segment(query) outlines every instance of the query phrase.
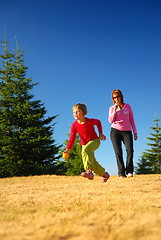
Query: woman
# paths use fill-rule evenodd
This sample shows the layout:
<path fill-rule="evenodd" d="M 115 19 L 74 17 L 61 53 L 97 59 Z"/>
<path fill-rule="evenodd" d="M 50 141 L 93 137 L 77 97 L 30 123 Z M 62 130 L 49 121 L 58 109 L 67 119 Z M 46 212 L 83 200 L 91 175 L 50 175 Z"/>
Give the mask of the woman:
<path fill-rule="evenodd" d="M 134 134 L 134 140 L 138 140 L 137 132 L 134 119 L 132 110 L 130 105 L 126 103 L 124 103 L 123 95 L 120 89 L 117 89 L 112 91 L 112 100 L 114 104 L 115 105 L 110 106 L 108 119 L 111 124 L 112 122 L 110 136 L 112 142 L 116 157 L 118 169 L 118 174 L 120 178 L 125 178 L 126 176 L 131 177 L 133 177 L 133 173 L 134 169 L 133 164 L 133 140 L 132 131 Z M 125 145 L 127 154 L 126 163 L 126 167 L 123 160 L 122 141 Z"/>

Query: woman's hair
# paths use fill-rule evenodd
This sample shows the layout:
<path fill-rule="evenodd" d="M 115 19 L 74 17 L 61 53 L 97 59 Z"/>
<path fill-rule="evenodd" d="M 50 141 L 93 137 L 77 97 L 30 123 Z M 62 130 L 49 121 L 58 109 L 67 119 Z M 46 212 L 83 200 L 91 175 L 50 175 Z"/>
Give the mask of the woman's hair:
<path fill-rule="evenodd" d="M 113 90 L 112 93 L 112 100 L 114 103 L 113 96 L 114 95 L 117 97 L 121 97 L 121 102 L 124 103 L 124 100 L 123 95 L 120 89 L 115 89 L 117 90 Z"/>
<path fill-rule="evenodd" d="M 86 115 L 88 111 L 87 112 L 87 108 L 85 104 L 79 103 L 77 104 L 75 104 L 72 109 L 72 110 L 76 109 L 80 109 L 83 113 L 83 115 Z"/>

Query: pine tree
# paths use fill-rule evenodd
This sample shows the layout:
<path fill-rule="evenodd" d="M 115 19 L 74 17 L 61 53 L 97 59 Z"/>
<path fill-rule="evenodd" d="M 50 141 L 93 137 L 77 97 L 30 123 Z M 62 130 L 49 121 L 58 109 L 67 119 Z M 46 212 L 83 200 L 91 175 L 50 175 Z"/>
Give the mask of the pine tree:
<path fill-rule="evenodd" d="M 59 162 L 58 166 L 59 170 L 59 174 L 65 175 L 69 175 L 71 176 L 76 175 L 80 175 L 81 172 L 84 171 L 84 168 L 82 160 L 81 152 L 82 148 L 80 144 L 80 140 L 78 135 L 77 134 L 75 142 L 70 152 L 70 157 L 68 159 L 64 159 L 60 161 Z M 69 140 L 65 140 L 62 149 L 60 151 L 61 156 L 64 150 L 65 151 L 68 141 Z M 68 135 L 69 137 L 69 134 Z"/>
<path fill-rule="evenodd" d="M 136 169 L 135 172 L 137 174 L 152 174 L 152 168 L 151 163 L 147 160 L 149 159 L 147 159 L 143 156 L 142 156 L 137 163 L 137 167 L 134 169 Z"/>
<path fill-rule="evenodd" d="M 146 144 L 152 148 L 148 149 L 147 149 L 143 152 L 142 157 L 142 162 L 140 162 L 140 166 L 138 163 L 138 167 L 136 169 L 138 173 L 141 173 L 143 164 L 144 164 L 144 168 L 146 164 L 146 167 L 150 173 L 156 174 L 157 173 L 161 173 L 161 127 L 160 129 L 158 122 L 161 120 L 157 118 L 153 121 L 155 121 L 155 127 L 151 127 L 151 128 L 154 132 L 155 133 L 150 133 L 151 137 L 147 137 L 148 143 Z M 144 163 L 143 161 L 144 159 Z"/>
<path fill-rule="evenodd" d="M 53 120 L 58 116 L 49 117 L 45 118 L 46 110 L 40 100 L 33 100 L 33 96 L 30 92 L 36 84 L 32 83 L 32 78 L 26 78 L 26 74 L 27 68 L 24 64 L 23 57 L 24 53 L 17 48 L 9 53 L 7 40 L 3 41 L 3 47 L 4 53 L 0 57 L 2 60 L 2 66 L 0 69 L 0 177 L 19 176 L 23 176 L 50 173 L 54 170 L 54 164 L 57 159 L 60 146 L 57 146 L 52 138 L 54 125 Z"/>

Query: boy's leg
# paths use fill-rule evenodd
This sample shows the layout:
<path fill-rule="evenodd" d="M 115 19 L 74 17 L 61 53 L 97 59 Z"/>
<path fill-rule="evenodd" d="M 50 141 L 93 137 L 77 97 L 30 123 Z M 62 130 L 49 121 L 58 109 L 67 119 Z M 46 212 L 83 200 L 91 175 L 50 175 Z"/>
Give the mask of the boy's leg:
<path fill-rule="evenodd" d="M 97 139 L 90 141 L 85 145 L 82 146 L 82 158 L 84 166 L 84 168 L 87 172 L 88 169 L 90 169 L 96 173 L 94 174 L 100 175 L 98 176 L 103 176 L 105 174 L 105 170 L 97 161 L 94 155 L 94 151 L 100 146 L 100 139 Z"/>

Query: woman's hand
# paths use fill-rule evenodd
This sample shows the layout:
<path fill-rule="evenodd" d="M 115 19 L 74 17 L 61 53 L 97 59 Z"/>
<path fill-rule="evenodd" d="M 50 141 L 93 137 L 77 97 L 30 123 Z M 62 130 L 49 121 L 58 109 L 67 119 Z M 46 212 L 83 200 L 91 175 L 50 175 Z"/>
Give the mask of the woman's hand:
<path fill-rule="evenodd" d="M 114 106 L 114 111 L 116 111 L 119 105 L 115 103 Z"/>
<path fill-rule="evenodd" d="M 115 112 L 118 108 L 118 106 L 121 110 L 122 109 L 124 105 L 125 104 L 121 103 L 118 102 L 114 104 L 114 110 Z"/>
<path fill-rule="evenodd" d="M 137 140 L 138 138 L 137 134 L 134 134 L 134 140 Z"/>

